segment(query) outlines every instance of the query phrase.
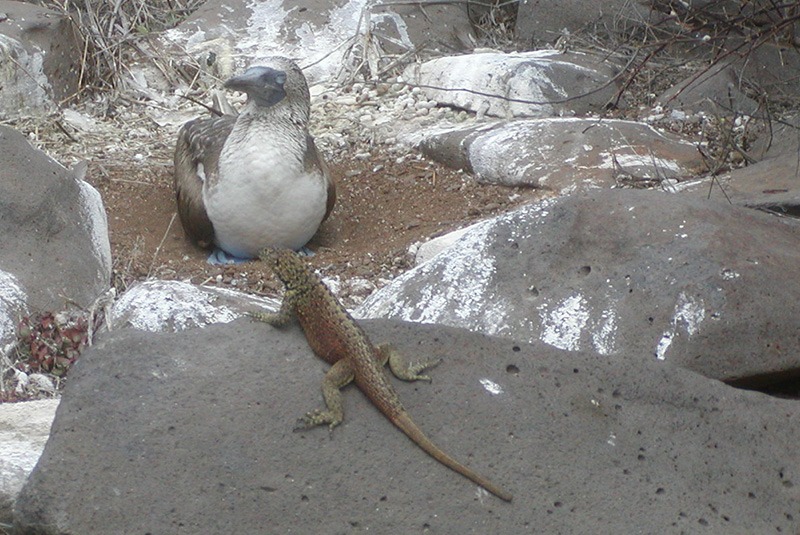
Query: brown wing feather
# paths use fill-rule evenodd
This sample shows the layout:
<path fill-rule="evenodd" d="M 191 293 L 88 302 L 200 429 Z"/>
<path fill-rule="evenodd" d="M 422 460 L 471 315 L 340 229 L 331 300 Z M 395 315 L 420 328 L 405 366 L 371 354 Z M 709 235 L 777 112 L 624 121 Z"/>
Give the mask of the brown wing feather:
<path fill-rule="evenodd" d="M 326 212 L 322 221 L 327 219 L 335 206 L 336 198 L 336 185 L 332 178 L 328 167 L 322 156 L 317 148 L 313 139 L 309 134 L 306 138 L 307 149 L 304 158 L 304 167 L 307 172 L 317 169 L 321 170 L 323 179 L 326 185 L 327 193 Z"/>
<path fill-rule="evenodd" d="M 214 242 L 214 227 L 207 214 L 202 198 L 203 180 L 198 173 L 198 166 L 202 163 L 205 180 L 216 181 L 220 154 L 223 145 L 233 127 L 236 117 L 226 116 L 207 119 L 196 119 L 185 124 L 179 131 L 174 156 L 174 184 L 178 212 L 181 223 L 189 239 L 201 247 L 211 247 Z"/>

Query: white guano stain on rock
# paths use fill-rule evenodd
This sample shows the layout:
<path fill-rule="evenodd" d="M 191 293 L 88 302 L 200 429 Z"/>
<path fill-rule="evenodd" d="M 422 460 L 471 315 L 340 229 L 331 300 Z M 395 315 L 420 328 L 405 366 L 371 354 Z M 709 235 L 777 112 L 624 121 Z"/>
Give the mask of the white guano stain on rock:
<path fill-rule="evenodd" d="M 410 66 L 403 75 L 413 82 L 421 84 L 426 95 L 432 100 L 476 112 L 481 116 L 485 113 L 492 116 L 508 118 L 522 116 L 548 117 L 558 115 L 561 107 L 558 101 L 568 97 L 579 89 L 563 79 L 563 75 L 569 75 L 571 80 L 598 77 L 605 79 L 609 75 L 603 67 L 592 68 L 580 64 L 587 56 L 577 53 L 564 54 L 556 50 L 544 50 L 510 53 L 489 51 L 455 56 L 448 56 L 432 59 L 419 66 Z M 517 100 L 505 100 L 486 97 L 478 93 L 502 96 Z"/>
<path fill-rule="evenodd" d="M 108 281 L 111 275 L 112 263 L 107 217 L 101 196 L 95 188 L 83 180 L 77 179 L 80 190 L 81 209 L 84 219 L 88 222 L 93 252 L 100 264 L 102 272 L 97 275 L 101 281 Z"/>
<path fill-rule="evenodd" d="M 190 283 L 174 283 L 162 291 L 158 287 L 158 281 L 150 281 L 130 289 L 123 294 L 113 308 L 112 322 L 116 323 L 123 312 L 134 312 L 128 319 L 133 328 L 157 333 L 164 329 L 164 325 L 172 321 L 176 331 L 211 323 L 223 323 L 232 321 L 238 316 L 225 307 L 218 307 L 212 303 L 212 296 Z"/>
<path fill-rule="evenodd" d="M 587 301 L 582 295 L 577 294 L 568 297 L 551 307 L 550 304 L 544 304 L 538 307 L 541 327 L 540 340 L 555 347 L 566 350 L 575 351 L 580 350 L 580 341 L 581 335 L 587 324 L 590 316 Z"/>
<path fill-rule="evenodd" d="M 705 320 L 705 307 L 703 301 L 688 295 L 683 291 L 678 296 L 672 320 L 672 327 L 664 332 L 661 338 L 657 343 L 655 351 L 656 358 L 659 360 L 665 360 L 667 351 L 676 338 L 683 332 L 690 337 L 698 332 L 700 325 Z"/>
<path fill-rule="evenodd" d="M 569 170 L 575 174 L 574 180 L 585 187 L 596 187 L 596 177 L 590 173 L 582 180 L 580 171 L 621 169 L 637 176 L 659 178 L 687 174 L 680 159 L 673 159 L 669 150 L 655 152 L 650 146 L 654 140 L 662 140 L 670 146 L 690 145 L 682 139 L 669 138 L 651 126 L 625 120 L 588 120 L 584 118 L 552 117 L 517 120 L 472 136 L 467 155 L 473 171 L 481 180 L 511 185 L 534 184 L 543 187 Z M 592 152 L 592 144 L 564 143 L 568 139 L 580 139 L 586 135 L 594 139 L 599 135 L 605 139 L 610 148 L 604 151 Z M 687 156 L 683 146 L 678 153 Z"/>
<path fill-rule="evenodd" d="M 4 404 L 0 409 L 0 471 L 3 475 L 0 481 L 0 494 L 15 496 L 21 489 L 40 457 L 49 435 L 49 431 L 60 400 L 56 399 L 43 400 Z"/>
<path fill-rule="evenodd" d="M 305 73 L 310 82 L 317 82 L 334 76 L 341 67 L 343 55 L 348 49 L 341 44 L 358 35 L 360 15 L 368 3 L 364 0 L 355 0 L 336 7 L 332 4 L 327 16 L 327 24 L 318 25 L 299 21 L 292 16 L 298 7 L 287 8 L 283 0 L 251 0 L 246 7 L 250 13 L 243 33 L 233 36 L 229 30 L 227 38 L 234 47 L 234 57 L 251 57 L 256 65 L 260 59 L 276 55 L 295 58 L 303 65 L 311 65 Z M 208 39 L 205 32 L 201 30 L 190 31 L 182 28 L 165 31 L 164 36 L 167 40 L 190 47 L 196 47 Z"/>
<path fill-rule="evenodd" d="M 247 34 L 243 36 L 237 41 L 236 46 L 239 50 L 259 50 L 266 42 L 265 36 L 280 36 L 282 27 L 290 11 L 284 8 L 284 0 L 253 0 L 247 4 L 247 8 L 251 10 L 251 14 L 248 20 L 246 28 Z"/>
<path fill-rule="evenodd" d="M 26 114 L 35 115 L 47 113 L 55 107 L 50 96 L 52 92 L 52 86 L 47 76 L 44 72 L 44 52 L 36 44 L 29 42 L 25 44 L 4 34 L 0 34 L 0 56 L 3 60 L 0 64 L 0 86 L 4 86 L 4 90 L 0 95 L 0 110 L 17 111 L 24 108 Z"/>
<path fill-rule="evenodd" d="M 603 162 L 597 167 L 604 168 L 615 168 L 616 164 L 625 169 L 631 168 L 642 169 L 646 173 L 650 170 L 657 172 L 669 171 L 673 173 L 677 173 L 681 172 L 681 165 L 676 161 L 666 159 L 649 154 L 624 154 L 602 152 Z M 630 150 L 635 151 L 638 147 L 624 146 L 616 146 L 613 150 Z M 644 174 L 643 177 L 650 178 L 650 175 Z M 657 174 L 659 177 L 664 175 Z"/>
<path fill-rule="evenodd" d="M 558 199 L 548 199 L 541 202 L 522 207 L 514 211 L 474 225 L 468 228 L 463 237 L 425 263 L 418 266 L 397 278 L 388 285 L 368 298 L 352 315 L 357 318 L 393 318 L 422 323 L 435 323 L 474 330 L 492 335 L 513 331 L 516 327 L 507 324 L 511 305 L 507 299 L 494 291 L 496 272 L 495 259 L 487 245 L 493 241 L 487 237 L 495 228 L 521 217 L 534 225 L 545 224 L 551 206 L 556 203 Z M 526 238 L 532 231 L 527 225 L 524 229 L 510 228 L 510 241 Z M 424 286 L 415 284 L 415 280 L 427 282 Z"/>
<path fill-rule="evenodd" d="M 475 226 L 458 241 L 458 246 L 449 250 L 448 261 L 435 263 L 431 266 L 441 269 L 440 284 L 427 286 L 421 289 L 419 303 L 412 309 L 405 309 L 401 314 L 402 319 L 425 323 L 441 322 L 445 317 L 450 319 L 449 323 L 471 329 L 478 329 L 490 334 L 496 334 L 504 327 L 505 313 L 504 300 L 500 299 L 489 290 L 496 271 L 494 258 L 487 255 L 485 250 L 486 236 L 490 228 L 490 224 L 482 223 Z"/>
<path fill-rule="evenodd" d="M 486 236 L 495 220 L 489 220 L 472 226 L 456 243 L 427 262 L 407 272 L 393 281 L 390 285 L 370 297 L 353 315 L 358 318 L 377 317 L 387 317 L 422 323 L 439 323 L 482 331 L 488 334 L 496 334 L 505 328 L 506 302 L 489 291 L 495 272 L 494 258 L 487 256 L 484 248 L 487 241 Z M 404 286 L 417 276 L 423 279 L 431 273 L 439 273 L 439 283 L 420 288 L 418 299 L 411 300 L 402 295 Z"/>
<path fill-rule="evenodd" d="M 503 388 L 497 383 L 487 378 L 484 378 L 479 381 L 483 388 L 493 395 L 499 395 L 504 392 Z"/>
<path fill-rule="evenodd" d="M 220 297 L 227 297 L 253 304 L 252 309 L 266 308 L 267 300 L 262 300 L 235 291 L 222 288 L 203 288 L 186 282 L 170 281 L 147 281 L 135 286 L 124 293 L 113 307 L 111 315 L 112 326 L 116 328 L 123 321 L 128 323 L 130 327 L 151 332 L 176 331 L 217 323 L 228 323 L 244 315 L 243 311 L 232 308 L 221 301 Z"/>
<path fill-rule="evenodd" d="M 23 288 L 14 275 L 4 271 L 0 271 L 0 345 L 4 345 L 15 337 L 18 316 L 27 312 L 27 295 Z"/>
<path fill-rule="evenodd" d="M 739 273 L 731 269 L 727 268 L 723 268 L 720 273 L 723 280 L 728 281 L 734 280 L 740 277 Z"/>
<path fill-rule="evenodd" d="M 600 320 L 591 334 L 594 348 L 600 355 L 609 355 L 615 352 L 616 348 L 617 320 L 617 316 L 616 311 L 612 306 L 600 312 Z"/>

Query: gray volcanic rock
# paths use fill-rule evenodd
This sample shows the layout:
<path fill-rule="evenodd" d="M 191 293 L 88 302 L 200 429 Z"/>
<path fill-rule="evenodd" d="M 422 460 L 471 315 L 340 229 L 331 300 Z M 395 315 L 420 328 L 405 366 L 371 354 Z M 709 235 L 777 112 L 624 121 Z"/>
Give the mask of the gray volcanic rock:
<path fill-rule="evenodd" d="M 593 34 L 600 34 L 620 32 L 624 34 L 648 21 L 655 21 L 650 10 L 650 2 L 625 0 L 605 0 L 601 2 L 590 0 L 526 0 L 519 2 L 515 26 L 515 39 L 524 45 L 535 43 L 555 43 L 560 36 L 589 31 Z"/>
<path fill-rule="evenodd" d="M 477 225 L 456 244 L 427 263 L 409 271 L 372 296 L 356 311 L 360 317 L 383 317 L 450 325 L 524 341 L 539 340 L 563 349 L 593 351 L 607 359 L 664 360 L 722 381 L 774 379 L 800 375 L 800 279 L 796 276 L 800 258 L 800 225 L 756 211 L 716 202 L 651 191 L 611 190 L 550 200 L 523 208 Z"/>
<path fill-rule="evenodd" d="M 81 307 L 87 307 L 110 287 L 111 259 L 106 216 L 99 193 L 90 185 L 40 151 L 33 148 L 21 134 L 7 127 L 0 126 L 0 161 L 4 162 L 0 170 L 0 233 L 3 237 L 3 246 L 0 252 L 0 269 L 12 274 L 27 297 L 28 308 L 33 311 L 62 310 L 69 299 Z"/>
<path fill-rule="evenodd" d="M 13 520 L 13 503 L 43 451 L 59 400 L 49 399 L 28 402 L 0 404 L 0 524 L 11 524 Z"/>
<path fill-rule="evenodd" d="M 712 67 L 706 72 L 701 72 L 681 81 L 666 91 L 658 98 L 658 102 L 668 107 L 694 112 L 701 111 L 718 116 L 742 115 L 763 117 L 765 113 L 761 108 L 760 104 L 743 93 L 740 88 L 741 76 L 731 64 L 726 63 Z"/>
<path fill-rule="evenodd" d="M 169 331 L 177 331 L 204 326 L 215 323 L 226 323 L 253 311 L 261 310 L 274 312 L 278 310 L 279 302 L 274 299 L 259 298 L 252 295 L 223 288 L 200 286 L 180 281 L 149 280 L 136 284 L 123 293 L 113 306 L 108 320 L 112 329 L 128 327 L 152 332 Z"/>
<path fill-rule="evenodd" d="M 602 110 L 618 89 L 614 81 L 616 73 L 613 63 L 606 58 L 580 53 L 562 53 L 555 50 L 537 50 L 530 52 L 510 53 L 488 52 L 440 57 L 406 68 L 403 78 L 421 86 L 426 97 L 438 103 L 492 116 L 505 118 L 520 117 L 543 117 L 580 114 Z"/>
<path fill-rule="evenodd" d="M 601 120 L 586 118 L 551 118 L 508 121 L 476 126 L 432 129 L 408 137 L 426 155 L 446 165 L 474 173 L 479 181 L 484 183 L 545 188 L 564 194 L 598 188 L 608 188 L 621 183 L 637 183 L 689 177 L 705 170 L 705 164 L 693 143 L 670 133 L 664 133 L 649 125 L 623 120 Z"/>
<path fill-rule="evenodd" d="M 389 341 L 412 359 L 443 358 L 431 384 L 395 384 L 411 415 L 442 447 L 514 493 L 514 503 L 503 503 L 432 460 L 395 429 L 352 387 L 345 392 L 345 422 L 330 435 L 324 428 L 292 434 L 295 418 L 322 404 L 319 383 L 326 367 L 314 358 L 297 326 L 282 330 L 241 319 L 233 323 L 167 335 L 128 330 L 112 333 L 84 354 L 74 368 L 43 455 L 17 501 L 15 525 L 19 533 L 57 534 L 346 533 L 357 529 L 380 533 L 427 531 L 439 533 L 519 533 L 534 527 L 543 533 L 621 533 L 636 532 L 793 533 L 800 527 L 798 508 L 800 405 L 739 389 L 654 360 L 601 358 L 584 352 L 567 353 L 541 344 L 534 346 L 449 328 L 382 321 L 365 322 L 375 341 Z"/>
<path fill-rule="evenodd" d="M 84 47 L 79 33 L 67 15 L 24 2 L 0 0 L 0 118 L 44 114 L 53 110 L 57 102 L 75 94 L 78 90 L 81 57 Z"/>
<path fill-rule="evenodd" d="M 729 201 L 735 204 L 785 214 L 800 216 L 800 154 L 789 152 L 730 172 L 722 176 L 714 177 L 713 185 L 708 178 L 688 185 L 682 192 L 723 201 Z"/>
<path fill-rule="evenodd" d="M 0 271 L 0 351 L 4 350 L 6 345 L 14 342 L 16 338 L 17 324 L 20 318 L 27 313 L 27 295 L 16 277 L 11 273 Z"/>

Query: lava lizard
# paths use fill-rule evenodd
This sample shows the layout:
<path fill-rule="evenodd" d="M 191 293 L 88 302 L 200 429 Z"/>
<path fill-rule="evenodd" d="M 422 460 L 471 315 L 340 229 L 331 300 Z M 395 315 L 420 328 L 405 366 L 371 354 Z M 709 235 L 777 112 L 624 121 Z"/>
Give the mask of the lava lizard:
<path fill-rule="evenodd" d="M 429 440 L 412 420 L 404 408 L 383 367 L 388 361 L 393 374 L 403 380 L 431 380 L 420 372 L 435 365 L 438 361 L 404 366 L 396 353 L 386 345 L 374 346 L 363 330 L 337 300 L 327 287 L 296 253 L 287 249 L 266 248 L 259 254 L 285 286 L 285 295 L 278 313 L 253 312 L 250 316 L 275 326 L 286 325 L 293 317 L 297 317 L 310 346 L 316 355 L 332 365 L 323 381 L 322 388 L 327 410 L 310 411 L 301 421 L 306 428 L 327 423 L 331 430 L 343 420 L 343 410 L 340 389 L 353 381 L 390 422 L 402 431 L 422 449 L 436 460 L 505 501 L 511 502 L 512 495 L 454 459 Z"/>

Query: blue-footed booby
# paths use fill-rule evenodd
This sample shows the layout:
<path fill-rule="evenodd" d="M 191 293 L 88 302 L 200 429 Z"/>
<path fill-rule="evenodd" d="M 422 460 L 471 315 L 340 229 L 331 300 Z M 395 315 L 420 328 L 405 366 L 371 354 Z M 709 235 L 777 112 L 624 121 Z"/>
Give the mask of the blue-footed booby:
<path fill-rule="evenodd" d="M 224 88 L 247 93 L 247 101 L 240 114 L 192 120 L 180 128 L 174 156 L 174 183 L 180 220 L 190 240 L 204 248 L 217 247 L 229 255 L 240 259 L 253 258 L 266 246 L 301 249 L 312 237 L 335 205 L 335 187 L 326 165 L 308 132 L 310 97 L 304 74 L 295 63 L 285 58 L 274 57 L 226 81 Z M 212 254 L 208 261 L 228 261 L 225 255 Z"/>

